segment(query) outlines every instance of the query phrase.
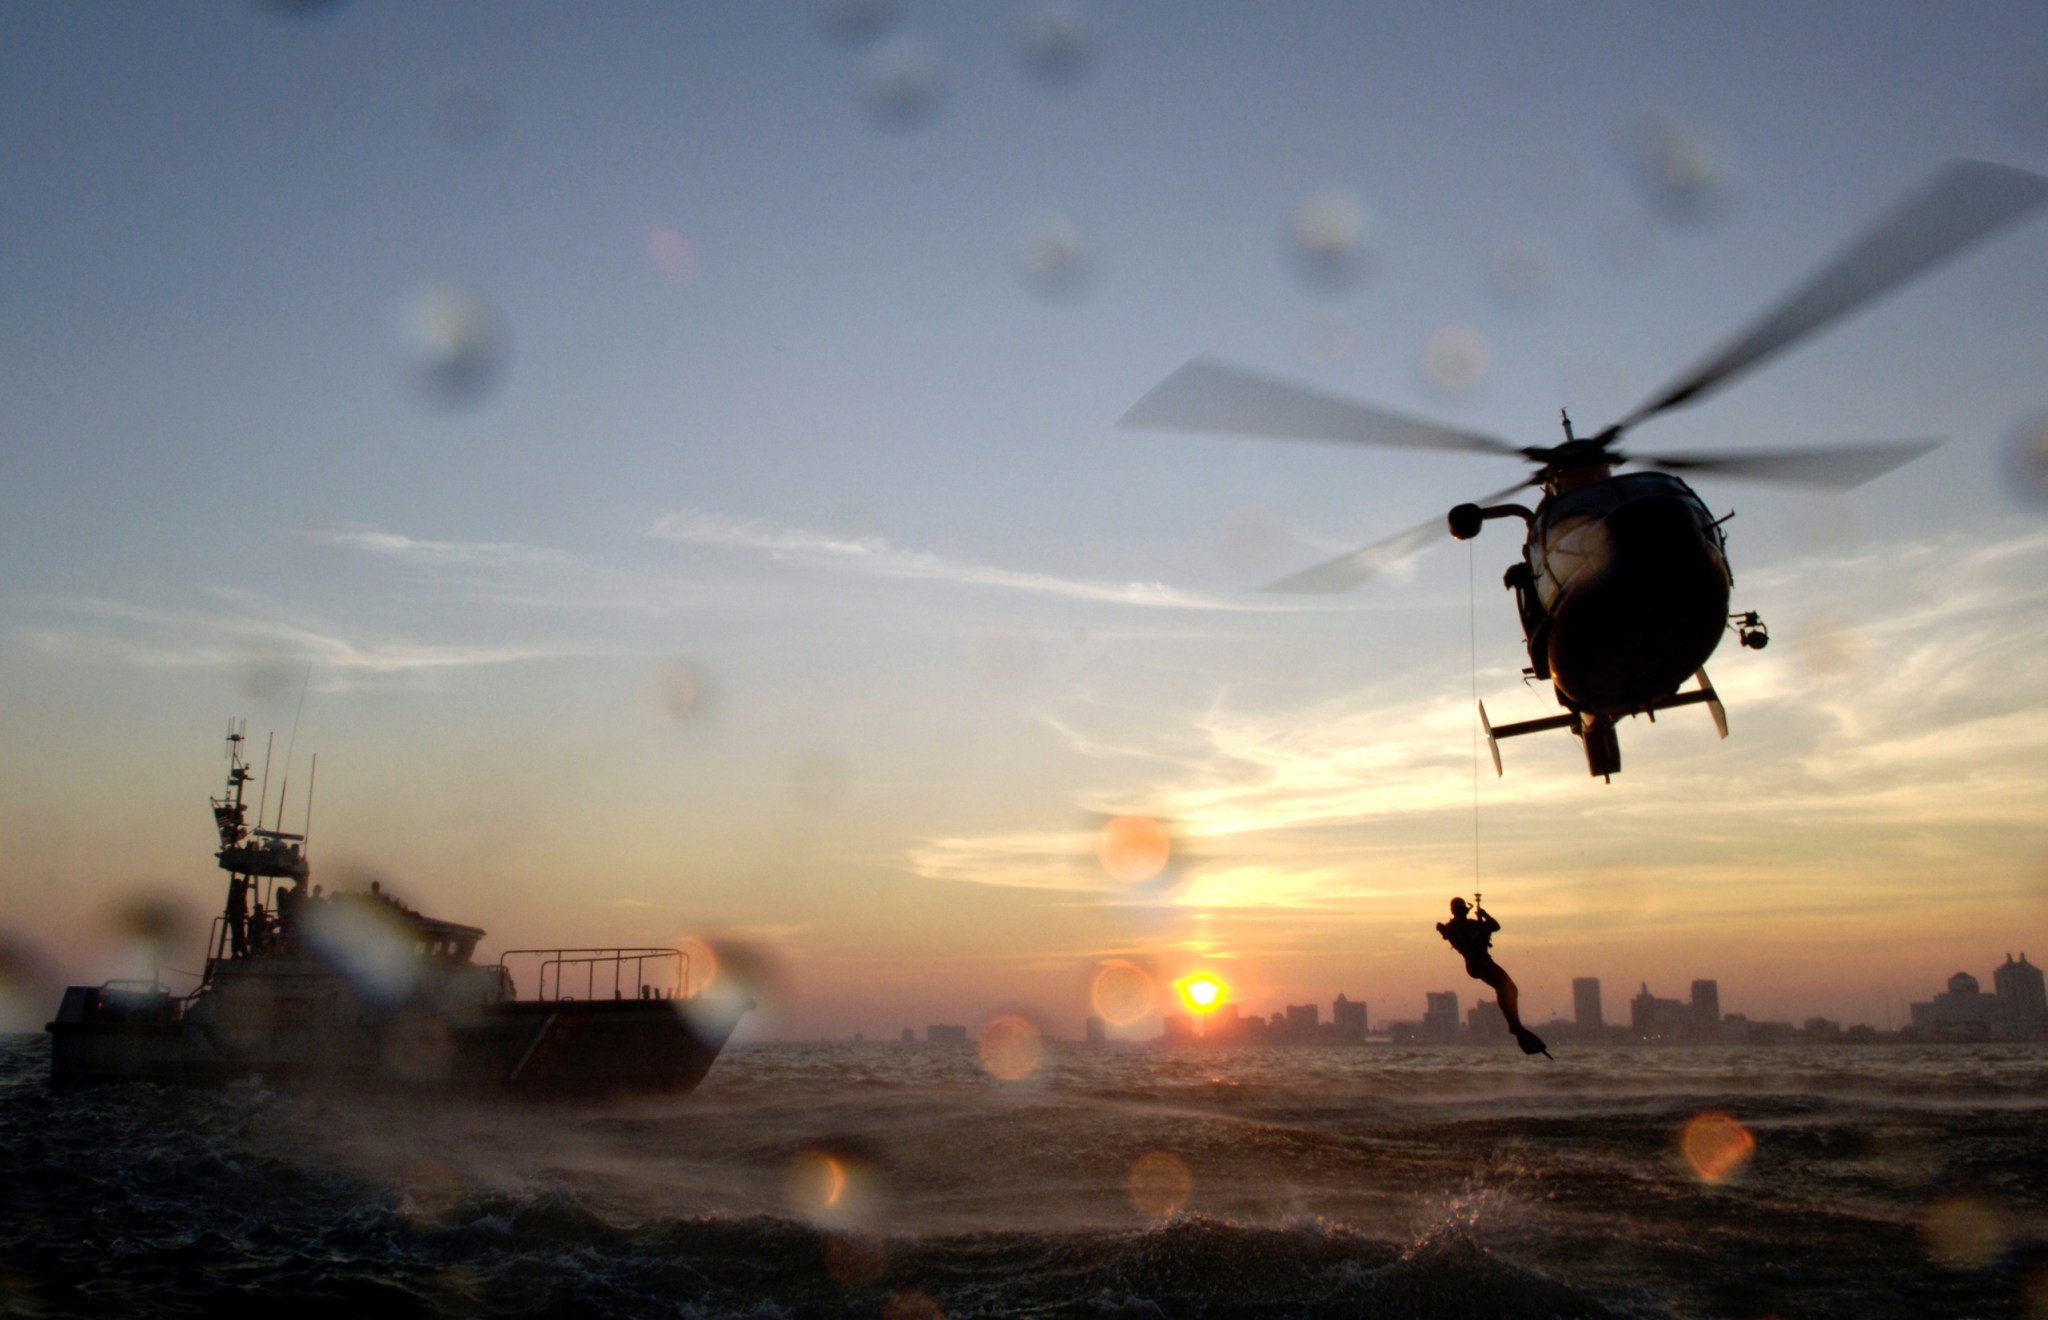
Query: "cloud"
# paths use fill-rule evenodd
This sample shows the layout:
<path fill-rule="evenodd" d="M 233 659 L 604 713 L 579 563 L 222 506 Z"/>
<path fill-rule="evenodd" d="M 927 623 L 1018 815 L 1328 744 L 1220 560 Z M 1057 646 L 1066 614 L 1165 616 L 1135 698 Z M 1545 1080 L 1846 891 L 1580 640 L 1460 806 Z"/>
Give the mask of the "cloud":
<path fill-rule="evenodd" d="M 1020 592 L 1133 607 L 1210 611 L 1274 612 L 1290 608 L 1261 602 L 1237 602 L 1146 582 L 1117 583 L 1068 578 L 949 560 L 931 553 L 898 548 L 880 536 L 848 536 L 784 526 L 712 512 L 688 510 L 662 515 L 646 533 L 656 540 L 699 546 L 753 551 L 808 567 L 894 579 Z"/>
<path fill-rule="evenodd" d="M 74 628 L 31 628 L 26 634 L 43 648 L 68 654 L 117 659 L 143 666 L 238 668 L 261 662 L 313 665 L 324 673 L 363 676 L 522 663 L 588 654 L 587 648 L 545 644 L 451 644 L 363 634 L 324 621 L 290 617 L 241 593 L 224 593 L 243 608 L 217 611 L 155 609 L 112 600 L 90 598 L 52 602 L 57 609 L 83 622 Z"/>
<path fill-rule="evenodd" d="M 1696 711 L 1622 724 L 1628 770 L 1610 786 L 1591 781 L 1564 733 L 1509 743 L 1507 778 L 1496 779 L 1481 747 L 1475 785 L 1473 712 L 1464 682 L 1376 682 L 1305 704 L 1255 708 L 1224 694 L 1196 709 L 1099 711 L 1047 721 L 1079 755 L 1114 766 L 1119 794 L 1174 824 L 1203 854 L 1167 900 L 1181 908 L 1304 912 L 1470 881 L 1475 861 L 1510 869 L 1526 898 L 1597 917 L 1586 877 L 1619 868 L 1646 877 L 1669 911 L 1730 907 L 1798 920 L 1822 909 L 1814 887 L 1853 871 L 1870 911 L 1903 912 L 1934 877 L 1957 892 L 1996 892 L 2040 838 L 2039 809 L 2048 787 L 2048 533 L 1988 542 L 1955 535 L 1849 555 L 1816 555 L 1748 578 L 1746 595 L 1772 601 L 1778 638 L 1765 654 L 1723 649 L 1713 667 L 1731 718 L 1731 739 L 1721 744 Z M 910 854 L 911 869 L 933 879 L 1105 894 L 1071 834 L 1010 831 L 926 841 Z M 1524 696 L 1499 691 L 1505 671 L 1482 676 L 1488 708 L 1523 703 L 1508 719 L 1552 709 L 1547 689 Z M 1815 659 L 1816 633 L 1849 632 L 1851 660 Z"/>

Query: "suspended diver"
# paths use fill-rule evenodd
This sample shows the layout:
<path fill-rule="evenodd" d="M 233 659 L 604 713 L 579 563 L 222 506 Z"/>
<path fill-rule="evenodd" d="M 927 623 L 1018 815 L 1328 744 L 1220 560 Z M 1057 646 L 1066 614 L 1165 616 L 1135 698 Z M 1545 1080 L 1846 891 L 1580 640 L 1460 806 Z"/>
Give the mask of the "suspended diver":
<path fill-rule="evenodd" d="M 1541 1053 L 1551 1058 L 1544 1041 L 1522 1024 L 1518 1009 L 1518 989 L 1505 970 L 1493 960 L 1489 948 L 1493 933 L 1500 929 L 1500 923 L 1481 907 L 1470 907 L 1461 896 L 1450 899 L 1452 920 L 1435 925 L 1438 931 L 1464 959 L 1468 974 L 1496 990 L 1497 1001 L 1511 1031 L 1525 1054 Z"/>

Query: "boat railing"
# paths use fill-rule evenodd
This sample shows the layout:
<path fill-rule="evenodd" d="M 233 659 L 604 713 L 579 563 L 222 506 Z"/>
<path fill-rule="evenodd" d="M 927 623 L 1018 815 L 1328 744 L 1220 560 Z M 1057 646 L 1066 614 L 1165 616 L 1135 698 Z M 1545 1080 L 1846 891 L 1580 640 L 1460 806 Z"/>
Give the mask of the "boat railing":
<path fill-rule="evenodd" d="M 692 994 L 690 955 L 680 949 L 651 948 L 571 948 L 507 950 L 496 964 L 506 986 L 514 985 L 512 965 L 515 958 L 528 967 L 536 963 L 536 999 L 545 1002 L 579 998 L 597 999 L 609 992 L 609 998 L 667 999 L 686 998 Z"/>

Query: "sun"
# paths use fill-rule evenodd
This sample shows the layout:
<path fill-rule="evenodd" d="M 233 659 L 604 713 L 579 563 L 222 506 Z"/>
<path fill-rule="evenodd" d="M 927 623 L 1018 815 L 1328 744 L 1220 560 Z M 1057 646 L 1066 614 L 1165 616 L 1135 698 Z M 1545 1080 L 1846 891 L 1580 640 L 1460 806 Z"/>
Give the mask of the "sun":
<path fill-rule="evenodd" d="M 1228 996 L 1228 986 L 1211 973 L 1202 972 L 1194 974 L 1175 982 L 1175 988 L 1183 1002 L 1195 1013 L 1210 1013 L 1222 1006 Z"/>

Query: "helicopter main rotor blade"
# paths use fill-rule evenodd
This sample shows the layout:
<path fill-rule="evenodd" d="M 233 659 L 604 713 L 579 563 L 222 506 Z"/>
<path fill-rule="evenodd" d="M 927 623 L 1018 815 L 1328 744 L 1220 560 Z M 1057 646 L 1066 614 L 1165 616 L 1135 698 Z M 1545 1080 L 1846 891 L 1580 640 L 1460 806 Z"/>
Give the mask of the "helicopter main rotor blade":
<path fill-rule="evenodd" d="M 2048 198 L 2048 179 L 2021 169 L 1963 160 L 1947 166 L 1902 205 L 1782 303 L 1617 424 L 1614 431 L 1626 430 L 1658 413 L 1691 402 L 1768 357 L 2013 222 Z"/>
<path fill-rule="evenodd" d="M 1766 450 L 1687 454 L 1662 454 L 1631 459 L 1640 465 L 1673 471 L 1710 473 L 1714 475 L 1848 490 L 1872 480 L 1927 453 L 1944 443 L 1937 438 L 1827 448 Z"/>
<path fill-rule="evenodd" d="M 1521 450 L 1501 439 L 1376 409 L 1350 400 L 1199 357 L 1173 373 L 1142 398 L 1119 420 L 1122 426 L 1358 443 L 1401 448 L 1465 451 L 1521 457 Z"/>
<path fill-rule="evenodd" d="M 1446 520 L 1441 515 L 1404 532 L 1262 586 L 1259 591 L 1309 594 L 1334 593 L 1348 590 L 1423 549 L 1435 541 L 1449 536 Z M 1477 503 L 1493 505 L 1537 482 L 1531 479 L 1484 497 Z"/>

